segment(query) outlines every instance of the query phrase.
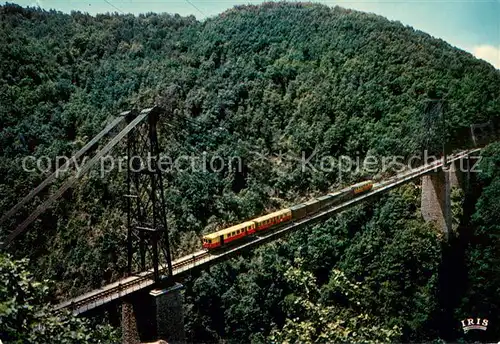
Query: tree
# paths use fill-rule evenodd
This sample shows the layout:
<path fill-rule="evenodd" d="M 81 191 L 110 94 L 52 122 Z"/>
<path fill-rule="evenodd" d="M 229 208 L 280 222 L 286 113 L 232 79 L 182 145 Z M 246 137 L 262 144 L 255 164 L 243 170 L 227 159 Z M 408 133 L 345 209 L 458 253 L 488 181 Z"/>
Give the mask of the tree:
<path fill-rule="evenodd" d="M 466 230 L 470 231 L 467 236 L 469 238 L 465 251 L 465 268 L 468 272 L 465 292 L 462 296 L 461 304 L 456 310 L 456 319 L 470 317 L 472 313 L 476 317 L 487 318 L 492 324 L 500 322 L 500 304 L 498 297 L 500 290 L 500 207 L 500 143 L 494 143 L 484 149 L 481 154 L 483 158 L 478 167 L 479 173 L 478 178 L 483 187 L 470 223 Z M 479 339 L 484 342 L 490 342 L 497 339 L 500 334 L 500 329 L 492 326 L 487 330 L 487 337 Z"/>
<path fill-rule="evenodd" d="M 99 325 L 94 326 L 87 320 L 73 316 L 68 312 L 55 313 L 50 307 L 47 301 L 49 290 L 48 281 L 39 282 L 35 280 L 32 275 L 27 269 L 28 263 L 27 259 L 19 260 L 13 260 L 10 256 L 1 254 L 0 259 L 0 278 L 3 282 L 0 286 L 0 339 L 5 343 L 31 343 L 35 344 L 56 343 L 70 344 L 97 343 L 114 343 L 119 342 L 116 332 L 108 326 Z"/>
<path fill-rule="evenodd" d="M 288 318 L 283 328 L 272 332 L 270 338 L 271 342 L 288 343 L 317 343 L 340 342 L 375 343 L 384 343 L 396 341 L 400 338 L 401 332 L 398 326 L 388 327 L 384 322 L 384 318 L 380 318 L 370 315 L 364 303 L 364 287 L 359 283 L 351 283 L 340 270 L 333 270 L 328 286 L 323 290 L 318 289 L 314 276 L 309 271 L 304 271 L 299 260 L 296 267 L 291 266 L 285 274 L 285 278 L 292 286 L 293 292 L 285 298 L 286 307 L 288 311 Z"/>

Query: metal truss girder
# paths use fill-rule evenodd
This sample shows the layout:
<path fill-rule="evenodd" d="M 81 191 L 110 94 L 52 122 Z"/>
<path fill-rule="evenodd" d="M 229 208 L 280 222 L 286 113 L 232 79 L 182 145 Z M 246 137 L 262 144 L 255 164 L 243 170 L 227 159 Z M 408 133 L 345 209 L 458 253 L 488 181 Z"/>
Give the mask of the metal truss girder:
<path fill-rule="evenodd" d="M 155 281 L 160 281 L 160 271 L 165 270 L 170 277 L 172 270 L 166 215 L 166 208 L 162 175 L 157 165 L 160 152 L 157 133 L 157 125 L 160 114 L 164 113 L 163 109 L 156 107 L 151 110 L 148 120 L 144 122 L 128 135 L 127 153 L 128 159 L 127 182 L 127 214 L 128 230 L 127 234 L 128 268 L 129 276 L 133 273 L 135 267 L 142 271 L 147 270 L 151 262 Z M 138 157 L 143 163 L 146 156 L 151 159 L 146 169 L 137 162 Z M 167 270 L 161 268 L 162 256 L 166 262 Z"/>

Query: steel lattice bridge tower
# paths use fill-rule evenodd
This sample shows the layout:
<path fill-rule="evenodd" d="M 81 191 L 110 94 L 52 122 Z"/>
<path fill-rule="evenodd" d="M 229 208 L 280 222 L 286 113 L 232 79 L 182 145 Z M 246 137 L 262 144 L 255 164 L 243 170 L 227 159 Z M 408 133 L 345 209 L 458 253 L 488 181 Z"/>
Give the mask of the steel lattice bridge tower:
<path fill-rule="evenodd" d="M 127 200 L 127 232 L 128 272 L 130 276 L 138 267 L 140 272 L 147 270 L 152 265 L 155 281 L 160 281 L 160 266 L 164 267 L 163 271 L 167 272 L 167 276 L 172 276 L 172 266 L 168 233 L 164 186 L 160 165 L 160 155 L 157 128 L 159 117 L 163 112 L 158 108 L 153 108 L 149 113 L 146 120 L 129 133 L 127 139 L 127 186 L 128 192 L 125 196 Z M 130 123 L 137 118 L 137 112 L 130 112 L 125 119 Z"/>
<path fill-rule="evenodd" d="M 160 150 L 158 139 L 158 123 L 160 118 L 166 111 L 158 106 L 140 111 L 133 110 L 124 112 L 114 119 L 98 134 L 68 160 L 0 218 L 0 225 L 4 236 L 1 245 L 4 250 L 20 235 L 27 231 L 36 218 L 48 209 L 69 189 L 79 182 L 80 178 L 96 166 L 101 159 L 126 139 L 127 163 L 127 195 L 127 247 L 128 263 L 127 270 L 129 275 L 152 268 L 154 272 L 154 279 L 157 283 L 161 279 L 160 272 L 166 274 L 165 279 L 172 275 L 172 268 L 166 216 L 167 208 L 165 202 L 164 182 L 158 165 Z M 8 231 L 9 224 L 21 222 L 13 221 L 22 209 L 27 208 L 27 204 L 37 195 L 48 187 L 61 176 L 66 176 L 69 171 L 69 177 L 58 189 L 51 193 L 45 201 L 37 207 L 12 231 Z M 85 160 L 100 140 L 111 137 L 109 141 L 89 160 Z M 113 133 L 125 122 L 126 126 L 113 137 Z M 77 162 L 81 163 L 80 169 L 76 171 L 75 167 Z"/>

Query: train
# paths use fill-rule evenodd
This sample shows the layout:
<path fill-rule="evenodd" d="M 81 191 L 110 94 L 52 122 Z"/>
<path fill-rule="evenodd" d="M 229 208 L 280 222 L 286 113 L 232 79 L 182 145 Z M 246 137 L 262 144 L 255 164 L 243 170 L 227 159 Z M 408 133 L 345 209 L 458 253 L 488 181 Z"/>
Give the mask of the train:
<path fill-rule="evenodd" d="M 237 242 L 245 237 L 253 235 L 257 233 L 275 228 L 283 224 L 310 216 L 318 212 L 323 209 L 337 205 L 361 194 L 370 191 L 374 185 L 372 180 L 368 180 L 353 185 L 336 192 L 325 195 L 300 204 L 265 215 L 256 218 L 218 231 L 207 234 L 202 237 L 202 247 L 209 250 L 219 249 L 235 242 Z"/>

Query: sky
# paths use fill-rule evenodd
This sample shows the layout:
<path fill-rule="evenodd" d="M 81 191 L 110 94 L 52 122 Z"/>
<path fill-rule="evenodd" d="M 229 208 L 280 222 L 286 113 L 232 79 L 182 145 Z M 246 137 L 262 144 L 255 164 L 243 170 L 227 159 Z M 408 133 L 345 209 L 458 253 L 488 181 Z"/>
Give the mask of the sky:
<path fill-rule="evenodd" d="M 375 13 L 428 33 L 435 37 L 440 38 L 459 48 L 470 52 L 500 69 L 500 0 L 456 0 L 452 1 L 434 0 L 391 0 L 387 1 L 361 0 L 318 0 L 313 2 L 321 3 L 332 7 L 337 5 L 362 11 Z M 72 9 L 93 14 L 110 12 L 129 13 L 137 14 L 148 12 L 159 12 L 178 13 L 184 16 L 193 15 L 200 20 L 214 16 L 236 5 L 247 4 L 258 4 L 265 1 L 251 0 L 220 0 L 216 1 L 200 0 L 90 0 L 83 1 L 68 0 L 13 0 L 9 1 L 24 6 L 37 6 L 47 9 L 54 9 L 69 13 Z"/>

